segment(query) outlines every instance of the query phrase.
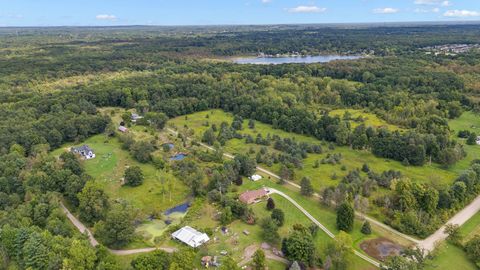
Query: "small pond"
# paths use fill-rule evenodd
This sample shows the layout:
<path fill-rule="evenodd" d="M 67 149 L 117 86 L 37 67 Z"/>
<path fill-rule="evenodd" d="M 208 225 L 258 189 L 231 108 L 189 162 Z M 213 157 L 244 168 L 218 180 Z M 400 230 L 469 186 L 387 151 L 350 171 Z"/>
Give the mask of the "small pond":
<path fill-rule="evenodd" d="M 276 65 L 276 64 L 299 63 L 306 63 L 304 64 L 313 63 L 324 63 L 336 60 L 353 60 L 358 59 L 363 57 L 359 56 L 331 55 L 319 55 L 317 56 L 292 56 L 270 57 L 263 57 L 239 58 L 233 59 L 233 62 L 239 64 L 260 64 L 264 65 L 271 64 Z"/>
<path fill-rule="evenodd" d="M 380 237 L 380 238 L 373 239 L 364 241 L 360 244 L 361 249 L 374 258 L 384 262 L 388 257 L 393 256 L 398 256 L 404 248 L 399 245 L 394 243 L 388 239 Z"/>
<path fill-rule="evenodd" d="M 184 159 L 187 155 L 183 153 L 178 153 L 180 154 L 177 154 L 171 157 L 170 160 L 179 161 Z"/>
<path fill-rule="evenodd" d="M 186 213 L 188 209 L 190 206 L 190 202 L 185 202 L 185 203 L 178 205 L 166 210 L 164 213 L 164 214 L 168 216 L 169 215 L 173 213 Z"/>

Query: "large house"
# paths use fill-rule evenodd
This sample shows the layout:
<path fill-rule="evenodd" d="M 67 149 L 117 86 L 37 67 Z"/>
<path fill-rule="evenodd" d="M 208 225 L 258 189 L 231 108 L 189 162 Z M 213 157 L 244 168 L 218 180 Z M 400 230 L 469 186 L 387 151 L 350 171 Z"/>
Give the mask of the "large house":
<path fill-rule="evenodd" d="M 73 147 L 70 149 L 72 153 L 80 155 L 82 158 L 87 159 L 91 159 L 95 158 L 95 154 L 91 148 L 87 145 L 83 145 L 78 147 Z"/>
<path fill-rule="evenodd" d="M 264 197 L 265 197 L 268 195 L 268 191 L 266 189 L 262 188 L 260 189 L 251 191 L 247 191 L 243 193 L 239 196 L 239 200 L 244 203 L 247 204 L 251 204 L 257 202 Z"/>
<path fill-rule="evenodd" d="M 209 241 L 210 239 L 207 234 L 198 231 L 189 226 L 186 226 L 172 233 L 172 237 L 190 246 L 191 247 L 195 248 Z"/>

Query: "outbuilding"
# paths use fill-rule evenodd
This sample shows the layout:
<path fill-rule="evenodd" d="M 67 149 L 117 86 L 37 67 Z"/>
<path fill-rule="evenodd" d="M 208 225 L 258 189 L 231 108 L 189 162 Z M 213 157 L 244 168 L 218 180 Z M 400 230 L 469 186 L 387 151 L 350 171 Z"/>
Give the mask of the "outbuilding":
<path fill-rule="evenodd" d="M 249 179 L 253 181 L 257 181 L 263 178 L 261 177 L 263 176 L 257 175 L 259 174 L 255 174 L 249 177 Z"/>
<path fill-rule="evenodd" d="M 176 239 L 190 246 L 191 247 L 195 248 L 209 241 L 210 239 L 207 234 L 198 231 L 189 226 L 186 226 L 172 233 L 172 238 Z"/>

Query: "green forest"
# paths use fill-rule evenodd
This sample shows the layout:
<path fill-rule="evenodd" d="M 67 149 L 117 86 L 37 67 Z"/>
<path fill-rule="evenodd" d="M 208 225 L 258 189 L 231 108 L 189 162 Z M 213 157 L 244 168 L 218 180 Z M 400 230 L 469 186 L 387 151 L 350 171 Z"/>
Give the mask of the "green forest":
<path fill-rule="evenodd" d="M 179 27 L 104 27 L 0 28 L 0 221 L 0 269 L 197 269 L 201 259 L 212 250 L 189 249 L 172 242 L 166 234 L 147 243 L 148 247 L 176 248 L 172 255 L 162 250 L 124 258 L 111 253 L 109 249 L 141 248 L 144 242 L 135 230 L 147 218 L 155 219 L 164 205 L 154 205 L 160 197 L 170 196 L 169 207 L 188 198 L 193 204 L 179 225 L 197 224 L 201 208 L 222 212 L 215 222 L 219 227 L 238 222 L 253 232 L 258 231 L 259 243 L 266 242 L 282 251 L 287 261 L 296 263 L 299 268 L 328 266 L 332 269 L 370 269 L 353 257 L 362 241 L 368 240 L 372 230 L 370 223 L 356 218 L 355 213 L 363 213 L 396 230 L 417 239 L 427 238 L 480 194 L 480 147 L 476 144 L 480 126 L 480 51 L 476 49 L 457 54 L 427 54 L 425 47 L 449 44 L 480 44 L 480 26 L 472 24 L 460 25 L 384 26 L 342 28 L 313 25 Z M 325 211 L 337 236 L 335 240 L 320 238 L 317 225 L 291 223 L 280 208 L 265 210 L 239 203 L 238 193 L 256 187 L 248 178 L 256 173 L 258 165 L 280 176 L 278 181 L 265 174 L 277 189 L 293 192 L 289 183 L 297 184 L 300 199 Z M 87 144 L 101 147 L 102 143 L 131 165 L 119 176 L 126 188 L 98 182 L 99 176 L 111 177 L 65 149 L 77 145 Z M 334 54 L 361 55 L 360 59 L 308 64 L 241 65 L 231 62 L 233 57 L 251 57 L 260 54 L 286 54 L 291 52 L 312 55 Z M 432 254 L 427 257 L 408 247 L 402 253 L 382 261 L 386 269 L 448 269 Z M 480 236 L 462 237 L 463 228 L 450 226 L 446 245 L 457 251 L 472 269 L 479 264 Z M 101 245 L 92 248 L 88 236 L 79 232 L 64 214 L 65 206 L 93 231 Z M 219 269 L 239 269 L 237 254 L 225 256 Z M 259 250 L 252 258 L 253 269 L 264 269 L 265 255 Z M 188 158 L 177 162 L 170 158 L 174 151 L 188 154 Z M 207 234 L 214 235 L 215 225 L 199 225 Z M 272 269 L 284 269 L 288 266 L 267 260 Z M 158 197 L 137 203 L 138 198 L 156 193 Z M 140 120 L 132 123 L 131 112 L 143 115 Z M 128 127 L 129 133 L 118 132 L 118 125 Z M 373 235 L 383 237 L 376 226 Z M 170 183 L 154 184 L 157 178 Z M 175 143 L 175 151 L 164 144 Z M 181 225 L 166 228 L 169 233 Z M 228 153 L 236 156 L 231 160 L 225 157 Z"/>

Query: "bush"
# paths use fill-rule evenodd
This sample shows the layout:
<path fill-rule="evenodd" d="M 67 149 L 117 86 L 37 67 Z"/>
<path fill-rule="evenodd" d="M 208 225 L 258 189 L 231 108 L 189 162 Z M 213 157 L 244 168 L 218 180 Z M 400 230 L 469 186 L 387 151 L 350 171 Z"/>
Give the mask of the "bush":
<path fill-rule="evenodd" d="M 279 227 L 283 226 L 285 218 L 284 212 L 280 209 L 273 209 L 271 214 L 271 218 L 276 222 Z"/>
<path fill-rule="evenodd" d="M 132 166 L 132 167 L 127 168 L 124 174 L 125 181 L 125 185 L 131 186 L 133 187 L 141 185 L 143 183 L 144 179 L 143 173 L 140 167 L 136 166 Z"/>
<path fill-rule="evenodd" d="M 371 226 L 369 222 L 367 221 L 365 221 L 362 226 L 361 231 L 362 233 L 366 235 L 370 235 L 371 233 Z"/>

